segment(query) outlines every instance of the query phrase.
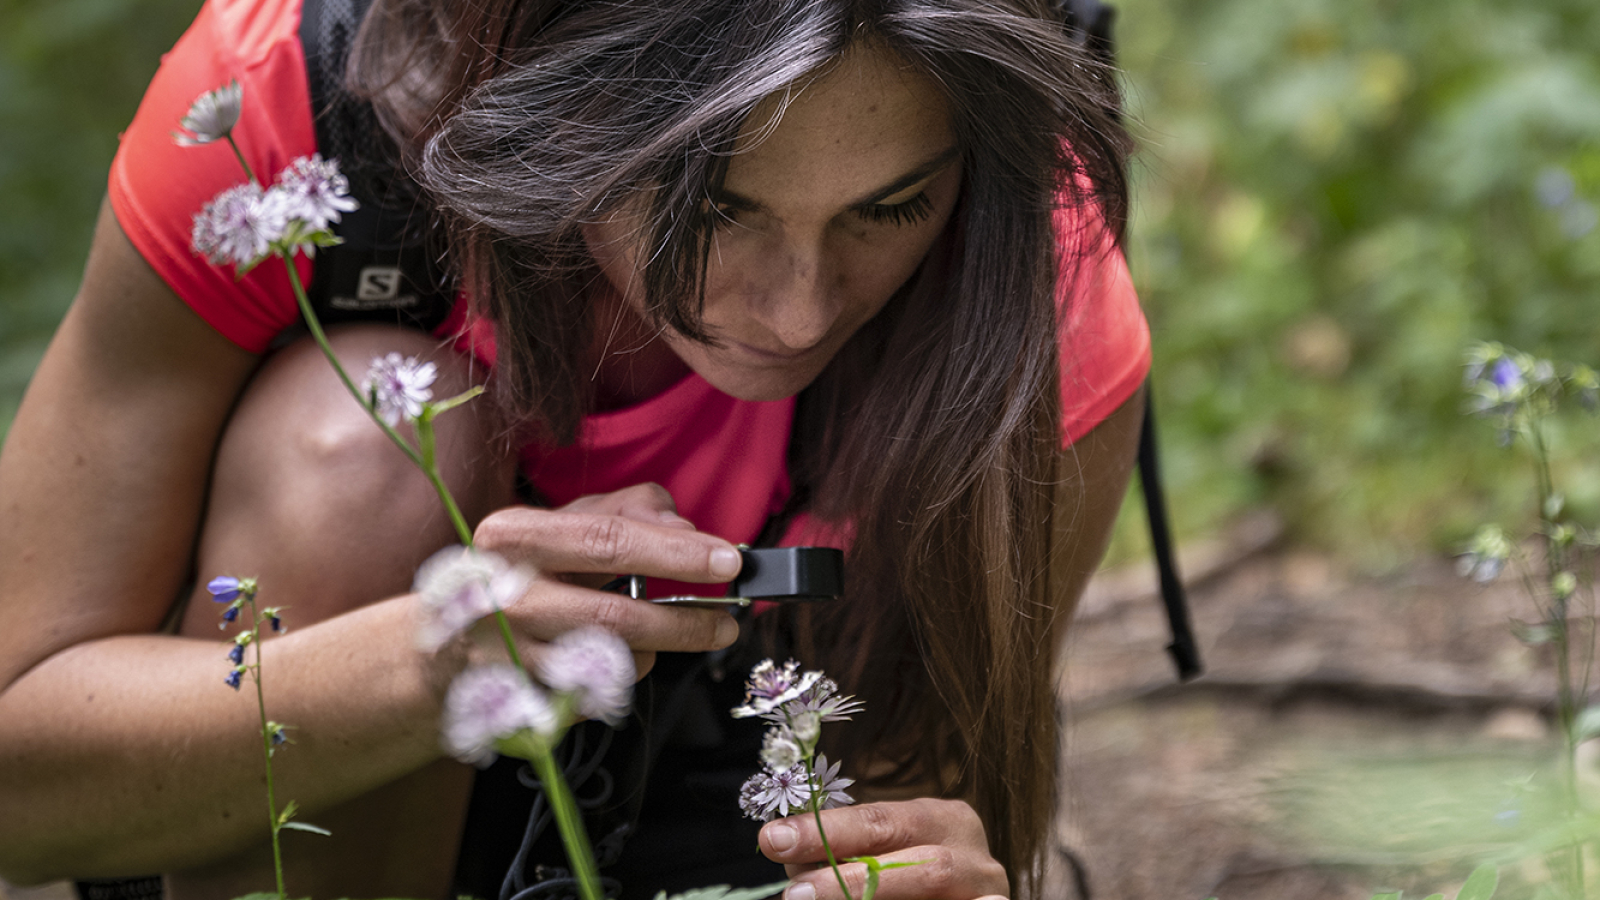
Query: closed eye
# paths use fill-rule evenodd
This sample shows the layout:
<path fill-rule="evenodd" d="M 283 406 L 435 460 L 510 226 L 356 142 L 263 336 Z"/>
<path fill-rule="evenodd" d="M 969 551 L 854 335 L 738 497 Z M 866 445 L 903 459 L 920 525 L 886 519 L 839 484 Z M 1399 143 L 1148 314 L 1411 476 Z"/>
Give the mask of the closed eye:
<path fill-rule="evenodd" d="M 933 211 L 933 203 L 924 190 L 902 202 L 893 204 L 871 204 L 859 207 L 854 210 L 855 214 L 867 221 L 877 224 L 887 223 L 898 227 L 919 223 L 926 220 Z"/>

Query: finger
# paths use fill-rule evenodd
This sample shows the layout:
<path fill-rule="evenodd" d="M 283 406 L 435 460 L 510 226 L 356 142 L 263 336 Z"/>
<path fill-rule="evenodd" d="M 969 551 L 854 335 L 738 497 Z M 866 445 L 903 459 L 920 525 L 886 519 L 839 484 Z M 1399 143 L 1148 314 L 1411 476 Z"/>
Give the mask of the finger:
<path fill-rule="evenodd" d="M 547 574 L 576 573 L 638 574 L 688 582 L 709 583 L 730 581 L 738 572 L 742 561 L 734 545 L 711 534 L 640 521 L 618 515 L 518 508 L 499 511 L 481 523 L 475 540 L 479 546 L 532 565 Z"/>
<path fill-rule="evenodd" d="M 504 610 L 518 634 L 537 642 L 547 642 L 579 626 L 596 625 L 618 636 L 636 653 L 677 652 L 701 652 L 730 646 L 738 637 L 739 625 L 725 610 L 662 606 L 610 592 L 594 590 L 542 577 L 517 601 Z"/>
<path fill-rule="evenodd" d="M 860 856 L 880 856 L 910 847 L 928 844 L 955 844 L 986 849 L 987 845 L 981 821 L 969 805 L 959 801 L 924 798 L 910 801 L 869 803 L 826 810 L 821 813 L 829 844 L 836 858 Z M 761 831 L 759 839 L 762 850 L 772 861 L 790 864 L 816 863 L 826 861 L 826 853 L 814 816 L 798 815 L 768 823 Z"/>
<path fill-rule="evenodd" d="M 674 499 L 664 487 L 653 482 L 640 484 L 605 494 L 583 496 L 560 508 L 561 511 L 590 513 L 604 515 L 616 515 L 642 522 L 693 531 L 693 524 L 678 514 Z"/>
<path fill-rule="evenodd" d="M 1009 891 L 1003 868 L 986 853 L 972 854 L 941 846 L 924 846 L 875 857 L 880 865 L 900 865 L 879 871 L 876 900 L 968 900 L 975 897 L 1005 897 L 995 891 Z M 787 900 L 845 900 L 847 890 L 851 899 L 864 896 L 868 870 L 864 864 L 841 862 L 838 872 L 827 866 L 799 871 L 790 870 L 791 884 L 783 896 Z M 840 887 L 841 877 L 846 889 Z"/>

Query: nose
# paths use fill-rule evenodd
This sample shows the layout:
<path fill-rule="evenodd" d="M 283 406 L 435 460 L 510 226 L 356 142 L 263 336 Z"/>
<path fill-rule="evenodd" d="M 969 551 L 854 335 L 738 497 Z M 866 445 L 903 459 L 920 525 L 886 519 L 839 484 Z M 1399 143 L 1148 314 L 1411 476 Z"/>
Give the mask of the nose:
<path fill-rule="evenodd" d="M 825 338 L 839 318 L 840 312 L 833 269 L 820 242 L 789 242 L 772 254 L 762 288 L 752 300 L 752 314 L 786 349 L 799 351 L 813 347 Z"/>

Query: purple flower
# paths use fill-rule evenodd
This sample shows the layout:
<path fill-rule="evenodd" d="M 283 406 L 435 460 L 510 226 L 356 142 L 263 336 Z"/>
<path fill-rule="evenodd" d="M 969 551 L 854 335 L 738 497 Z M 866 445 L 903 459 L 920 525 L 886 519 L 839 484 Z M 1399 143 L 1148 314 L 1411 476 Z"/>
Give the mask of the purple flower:
<path fill-rule="evenodd" d="M 493 759 L 497 742 L 526 729 L 544 737 L 553 736 L 558 728 L 555 711 L 548 698 L 533 685 L 521 671 L 510 665 L 499 664 L 467 669 L 454 680 L 446 696 L 442 738 L 445 749 L 453 756 L 465 762 L 485 763 Z"/>
<path fill-rule="evenodd" d="M 287 743 L 288 739 L 283 725 L 276 723 L 268 722 L 270 742 L 273 746 L 278 746 Z"/>
<path fill-rule="evenodd" d="M 244 579 L 228 576 L 223 576 L 212 579 L 207 585 L 207 589 L 216 602 L 229 603 L 235 601 L 242 595 L 247 599 L 254 596 L 256 589 L 255 579 L 251 578 Z"/>
<path fill-rule="evenodd" d="M 752 776 L 741 788 L 741 808 L 748 817 L 763 822 L 790 815 L 791 810 L 805 810 L 810 800 L 811 781 L 803 762 L 782 771 L 774 773 L 764 772 Z"/>
<path fill-rule="evenodd" d="M 240 689 L 243 667 L 237 667 L 231 671 L 225 679 L 225 683 L 236 691 Z"/>
<path fill-rule="evenodd" d="M 318 153 L 308 157 L 299 157 L 281 173 L 274 190 L 278 192 L 284 207 L 282 211 L 288 220 L 301 222 L 308 231 L 322 231 L 341 219 L 341 214 L 358 209 L 358 203 L 349 196 L 349 186 L 347 178 L 341 174 L 336 161 L 323 159 Z"/>
<path fill-rule="evenodd" d="M 822 672 L 810 671 L 800 674 L 798 661 L 789 660 L 780 668 L 770 658 L 758 664 L 752 671 L 746 685 L 745 704 L 732 710 L 733 717 L 767 716 L 786 703 L 799 697 L 817 683 L 822 677 Z"/>
<path fill-rule="evenodd" d="M 281 609 L 277 607 L 269 607 L 262 612 L 267 618 L 271 630 L 276 633 L 281 633 L 284 629 L 281 618 Z"/>
<path fill-rule="evenodd" d="M 864 704 L 850 696 L 837 696 L 838 686 L 831 678 L 822 677 L 783 706 L 781 714 L 792 722 L 800 716 L 814 714 L 818 723 L 850 720 L 852 715 L 864 709 Z M 772 720 L 778 713 L 771 713 L 767 717 Z"/>
<path fill-rule="evenodd" d="M 189 133 L 174 132 L 173 137 L 179 145 L 192 146 L 210 143 L 227 137 L 235 126 L 240 116 L 242 105 L 242 86 L 235 80 L 224 86 L 203 94 L 193 102 L 188 112 L 180 121 L 180 127 Z"/>
<path fill-rule="evenodd" d="M 422 363 L 415 357 L 402 358 L 399 353 L 390 353 L 383 357 L 373 359 L 361 387 L 363 394 L 368 397 L 378 415 L 392 427 L 398 425 L 402 418 L 413 419 L 421 415 L 424 403 L 432 398 L 431 386 L 437 375 L 437 367 L 433 362 Z"/>
<path fill-rule="evenodd" d="M 417 647 L 428 652 L 434 652 L 483 617 L 509 605 L 521 596 L 531 579 L 522 569 L 514 567 L 496 553 L 458 546 L 439 551 L 422 564 L 417 573 L 414 589 L 420 596 L 422 610 L 416 637 Z"/>
<path fill-rule="evenodd" d="M 244 646 L 236 642 L 228 654 L 228 659 L 236 666 L 241 665 L 243 661 L 244 651 Z"/>
<path fill-rule="evenodd" d="M 615 635 L 597 626 L 586 626 L 563 634 L 552 641 L 538 662 L 538 674 L 543 683 L 553 691 L 572 694 L 578 715 L 615 724 L 625 716 L 630 705 L 635 668 L 629 646 Z"/>
<path fill-rule="evenodd" d="M 269 201 L 260 186 L 251 181 L 221 192 L 195 216 L 192 235 L 192 248 L 216 265 L 231 263 L 242 271 L 254 266 L 271 251 L 273 244 L 281 238 L 287 225 L 282 203 Z"/>
<path fill-rule="evenodd" d="M 826 756 L 819 754 L 815 759 L 812 771 L 817 791 L 821 796 L 821 809 L 830 809 L 852 804 L 855 800 L 844 790 L 854 783 L 853 779 L 837 777 L 842 763 L 836 762 L 830 768 Z"/>
<path fill-rule="evenodd" d="M 1490 381 L 1502 391 L 1512 391 L 1522 386 L 1525 380 L 1521 367 L 1514 361 L 1508 357 L 1502 355 L 1493 365 L 1490 372 Z"/>
<path fill-rule="evenodd" d="M 233 622 L 239 617 L 239 607 L 236 600 L 234 605 L 230 605 L 222 614 L 223 621 L 229 623 Z"/>

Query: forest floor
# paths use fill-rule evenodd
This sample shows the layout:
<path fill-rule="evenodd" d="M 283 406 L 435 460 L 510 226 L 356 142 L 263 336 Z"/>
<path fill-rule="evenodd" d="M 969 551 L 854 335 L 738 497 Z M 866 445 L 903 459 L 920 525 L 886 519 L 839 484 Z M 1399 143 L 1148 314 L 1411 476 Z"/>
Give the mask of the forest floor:
<path fill-rule="evenodd" d="M 1329 557 L 1284 546 L 1270 517 L 1241 520 L 1214 544 L 1185 547 L 1180 557 L 1207 672 L 1195 682 L 1178 684 L 1164 649 L 1169 634 L 1148 565 L 1102 573 L 1088 589 L 1069 636 L 1059 691 L 1065 728 L 1063 795 L 1048 886 L 1050 900 L 1367 900 L 1379 889 L 1404 889 L 1409 898 L 1441 891 L 1452 898 L 1476 858 L 1508 839 L 1520 813 L 1536 811 L 1527 776 L 1558 757 L 1551 717 L 1555 680 L 1548 654 L 1522 644 L 1511 632 L 1510 621 L 1537 617 L 1513 578 L 1483 588 L 1456 575 L 1451 560 L 1424 560 L 1385 575 L 1354 575 Z M 73 900 L 65 884 L 24 891 L 0 887 L 0 900 Z M 1540 880 L 1542 873 L 1527 866 L 1502 868 L 1503 880 Z"/>
<path fill-rule="evenodd" d="M 1163 647 L 1170 638 L 1150 570 L 1143 566 L 1101 574 L 1088 591 L 1069 636 L 1059 694 L 1066 731 L 1063 792 L 1050 897 L 1110 900 L 1365 900 L 1381 889 L 1453 896 L 1473 866 L 1532 830 L 1550 802 L 1535 786 L 1548 783 L 1559 743 L 1552 719 L 1556 681 L 1550 652 L 1525 645 L 1511 632 L 1512 621 L 1538 618 L 1509 567 L 1501 581 L 1483 587 L 1457 575 L 1452 560 L 1424 560 L 1387 575 L 1355 576 L 1326 556 L 1280 547 L 1270 518 L 1245 519 L 1213 546 L 1186 548 L 1181 559 L 1207 672 L 1194 682 L 1178 685 Z M 1501 867 L 1502 899 L 1513 900 L 1547 877 L 1541 863 L 1524 861 Z"/>

